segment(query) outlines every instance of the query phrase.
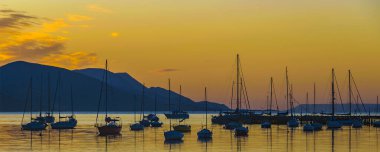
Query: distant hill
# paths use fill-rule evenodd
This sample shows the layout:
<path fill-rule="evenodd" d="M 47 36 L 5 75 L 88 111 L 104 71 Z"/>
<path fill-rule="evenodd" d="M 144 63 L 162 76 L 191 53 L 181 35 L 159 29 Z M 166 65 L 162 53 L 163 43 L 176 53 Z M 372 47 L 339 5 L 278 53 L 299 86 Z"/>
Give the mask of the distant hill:
<path fill-rule="evenodd" d="M 376 110 L 376 104 L 364 104 L 364 107 L 362 104 L 356 105 L 357 104 L 352 104 L 351 109 L 352 107 L 352 113 L 368 113 L 370 110 L 372 114 L 373 113 L 377 113 Z M 326 113 L 330 113 L 332 112 L 331 105 L 329 104 L 316 104 L 315 107 L 315 112 L 319 113 L 323 112 Z M 336 104 L 335 107 L 335 112 L 338 113 L 348 113 L 349 111 L 349 104 Z M 306 110 L 307 105 L 305 104 L 301 104 L 295 107 L 295 112 L 300 113 L 302 110 L 303 114 Z M 308 106 L 308 111 L 309 113 L 313 112 L 313 106 L 314 105 L 310 104 Z M 380 109 L 380 104 L 379 106 L 379 111 Z"/>
<path fill-rule="evenodd" d="M 56 110 L 59 108 L 64 111 L 70 110 L 70 89 L 72 86 L 73 92 L 74 107 L 75 111 L 97 111 L 100 95 L 101 84 L 104 70 L 93 68 L 72 71 L 62 68 L 20 61 L 16 61 L 0 67 L 0 111 L 4 112 L 19 111 L 23 111 L 26 101 L 30 80 L 32 77 L 33 105 L 34 111 L 38 111 L 41 100 L 43 112 L 48 109 L 49 95 L 51 106 Z M 108 71 L 109 81 L 108 87 L 109 93 L 108 111 L 133 111 L 136 105 L 139 110 L 142 99 L 142 84 L 127 73 L 115 73 Z M 158 87 L 146 88 L 145 101 L 145 110 L 150 111 L 154 110 L 154 101 L 155 93 L 157 93 L 157 111 L 168 111 L 168 90 Z M 189 111 L 200 111 L 204 110 L 204 105 L 200 102 L 195 102 L 186 97 L 182 96 L 181 109 Z M 216 111 L 229 109 L 225 105 L 216 103 L 210 102 L 209 109 Z M 177 108 L 180 95 L 172 91 L 171 101 L 173 107 Z M 101 111 L 105 110 L 104 107 L 104 91 L 101 103 Z M 59 76 L 60 78 L 60 85 L 57 85 Z"/>

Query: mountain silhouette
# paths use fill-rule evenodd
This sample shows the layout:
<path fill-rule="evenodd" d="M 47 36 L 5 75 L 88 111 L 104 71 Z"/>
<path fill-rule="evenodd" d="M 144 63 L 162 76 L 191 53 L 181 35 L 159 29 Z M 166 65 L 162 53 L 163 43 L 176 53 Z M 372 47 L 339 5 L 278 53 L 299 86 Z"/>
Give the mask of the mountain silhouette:
<path fill-rule="evenodd" d="M 91 68 L 78 70 L 69 70 L 62 68 L 21 61 L 16 61 L 0 67 L 0 111 L 5 112 L 23 112 L 26 102 L 30 108 L 30 95 L 28 92 L 32 81 L 32 93 L 33 111 L 39 111 L 40 107 L 45 112 L 49 107 L 50 101 L 50 108 L 56 112 L 58 109 L 62 111 L 71 111 L 71 97 L 72 95 L 75 111 L 97 111 L 100 102 L 100 112 L 105 110 L 105 101 L 104 87 L 101 94 L 101 89 L 104 69 Z M 108 111 L 134 111 L 135 105 L 139 111 L 141 105 L 143 85 L 127 73 L 114 73 L 108 70 Z M 168 90 L 158 87 L 145 87 L 144 108 L 147 111 L 154 111 L 155 96 L 157 93 L 157 111 L 168 111 Z M 203 111 L 204 107 L 202 103 L 194 101 L 188 98 L 172 92 L 171 98 L 172 110 L 178 108 L 178 101 L 181 97 L 181 109 L 189 111 Z M 227 110 L 229 108 L 222 104 L 211 102 L 209 104 L 209 111 Z M 71 94 L 71 88 L 73 93 Z"/>

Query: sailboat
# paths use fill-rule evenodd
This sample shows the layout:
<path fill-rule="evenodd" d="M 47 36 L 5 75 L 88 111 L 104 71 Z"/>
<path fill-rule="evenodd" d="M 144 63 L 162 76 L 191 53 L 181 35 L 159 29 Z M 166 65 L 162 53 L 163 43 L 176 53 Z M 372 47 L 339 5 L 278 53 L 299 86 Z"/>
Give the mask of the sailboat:
<path fill-rule="evenodd" d="M 309 132 L 310 131 L 314 131 L 314 126 L 309 122 L 307 122 L 303 127 L 303 131 Z M 308 92 L 306 95 L 306 112 L 305 116 L 307 116 L 309 111 L 308 110 L 309 105 L 308 100 Z"/>
<path fill-rule="evenodd" d="M 377 100 L 376 105 L 376 113 L 379 114 L 379 98 L 377 95 L 377 99 L 376 102 Z M 379 120 L 374 122 L 373 122 L 372 126 L 373 124 L 373 127 L 378 127 L 376 128 L 380 127 L 380 121 Z"/>
<path fill-rule="evenodd" d="M 351 98 L 352 91 L 351 86 L 351 79 L 354 83 L 354 85 L 358 94 L 358 97 L 357 102 L 359 102 L 359 97 L 360 95 L 356 85 L 355 80 L 354 80 L 352 75 L 351 70 L 348 71 L 349 75 L 349 101 L 350 107 L 349 107 L 350 109 L 349 110 L 350 118 L 352 118 L 351 105 L 352 105 Z M 359 117 L 356 118 L 352 120 L 351 119 L 351 124 L 353 128 L 362 128 L 363 124 L 362 119 Z"/>
<path fill-rule="evenodd" d="M 33 112 L 33 88 L 33 82 L 31 77 L 29 87 L 28 94 L 30 102 L 30 122 L 25 124 L 23 122 L 27 105 L 28 101 L 28 97 L 27 99 L 24 107 L 24 111 L 21 123 L 21 129 L 23 130 L 38 131 L 45 130 L 47 126 L 48 125 L 44 122 L 38 119 L 34 119 L 32 114 Z"/>
<path fill-rule="evenodd" d="M 342 124 L 338 121 L 336 120 L 335 115 L 335 72 L 333 68 L 332 71 L 332 75 L 331 92 L 331 99 L 332 103 L 331 104 L 332 112 L 330 120 L 327 121 L 327 128 L 330 129 L 337 129 L 342 127 Z"/>
<path fill-rule="evenodd" d="M 178 110 L 173 111 L 170 113 L 166 113 L 165 115 L 167 119 L 182 119 L 182 121 L 186 119 L 189 119 L 189 115 L 188 112 L 181 110 L 181 101 L 182 97 L 181 90 L 181 85 L 180 87 L 180 94 L 178 104 Z"/>
<path fill-rule="evenodd" d="M 51 100 L 50 96 L 51 98 L 50 85 L 50 73 L 48 76 L 48 110 L 45 114 L 44 119 L 46 123 L 54 123 L 55 121 L 55 116 L 54 118 L 53 113 L 51 107 Z"/>
<path fill-rule="evenodd" d="M 270 83 L 270 102 L 269 104 L 267 99 L 267 105 L 269 105 L 267 109 L 267 112 L 269 109 L 269 117 L 270 117 L 269 119 L 272 117 L 272 107 L 273 91 L 273 79 L 271 76 Z M 265 122 L 264 120 L 261 124 L 261 128 L 271 128 L 271 121 L 269 120 L 265 120 Z"/>
<path fill-rule="evenodd" d="M 169 119 L 170 124 L 169 125 L 169 129 L 170 129 L 169 131 L 165 131 L 164 133 L 165 141 L 181 141 L 183 139 L 184 135 L 184 134 L 178 131 L 172 130 L 171 119 Z M 169 104 L 169 112 L 171 109 L 171 95 L 170 82 L 170 78 L 169 81 L 169 87 L 168 94 L 169 98 L 168 96 Z"/>
<path fill-rule="evenodd" d="M 199 139 L 208 139 L 212 138 L 213 132 L 211 131 L 207 128 L 208 126 L 208 115 L 207 117 L 208 113 L 207 114 L 208 110 L 208 106 L 207 93 L 207 88 L 205 88 L 205 111 L 206 111 L 205 115 L 206 125 L 205 125 L 206 127 L 201 130 L 197 133 Z"/>
<path fill-rule="evenodd" d="M 294 107 L 293 103 L 294 105 L 293 100 L 294 100 L 293 93 L 293 88 L 291 85 L 290 92 L 290 100 L 289 104 L 290 104 L 291 117 L 289 121 L 287 123 L 288 127 L 293 128 L 299 127 L 299 123 L 298 118 L 297 120 L 295 116 L 294 118 Z"/>
<path fill-rule="evenodd" d="M 144 126 L 138 122 L 136 122 L 136 112 L 137 102 L 137 98 L 135 94 L 134 99 L 135 103 L 134 110 L 134 121 L 135 123 L 130 125 L 130 129 L 134 131 L 137 131 L 144 130 Z"/>
<path fill-rule="evenodd" d="M 314 131 L 322 130 L 323 125 L 316 120 L 313 120 L 312 125 L 311 123 L 312 127 L 313 125 Z M 316 86 L 314 82 L 313 89 L 314 87 L 313 94 L 313 114 L 316 114 L 316 108 L 315 110 L 316 104 Z"/>
<path fill-rule="evenodd" d="M 212 120 L 211 118 L 212 123 L 214 123 L 224 125 L 224 128 L 228 129 L 231 128 L 235 128 L 235 126 L 241 126 L 243 122 L 244 123 L 249 124 L 253 124 L 254 120 L 253 119 L 254 115 L 262 115 L 255 112 L 248 109 L 250 109 L 250 104 L 246 86 L 243 74 L 243 71 L 241 67 L 240 57 L 238 53 L 236 56 L 236 80 L 232 82 L 230 107 L 231 109 L 233 108 L 232 103 L 233 105 L 233 101 L 236 101 L 236 106 L 235 110 L 231 111 L 220 111 L 218 116 L 212 116 Z M 246 109 L 242 109 L 242 100 L 244 100 L 246 105 Z M 235 92 L 238 93 L 235 99 Z M 237 88 L 234 90 L 235 86 Z"/>
<path fill-rule="evenodd" d="M 151 118 L 153 119 L 149 119 L 149 115 L 148 114 L 148 118 L 151 122 L 151 127 L 160 127 L 164 124 L 161 122 L 159 122 L 159 118 L 157 116 L 157 94 L 155 91 L 155 111 Z"/>
<path fill-rule="evenodd" d="M 71 106 L 71 115 L 69 116 L 61 116 L 60 111 L 59 114 L 59 121 L 51 124 L 52 129 L 74 129 L 76 127 L 77 123 L 77 121 L 74 114 L 73 100 L 73 96 L 72 87 L 70 88 L 71 96 L 70 94 Z M 63 122 L 62 120 L 63 118 Z"/>
<path fill-rule="evenodd" d="M 191 126 L 187 124 L 182 124 L 180 123 L 186 120 L 184 119 L 182 119 L 178 121 L 178 125 L 174 125 L 173 128 L 174 130 L 182 132 L 190 132 L 191 130 Z M 182 88 L 180 85 L 180 89 L 179 104 L 179 110 L 177 111 L 182 111 L 180 110 L 180 106 L 182 95 Z"/>
<path fill-rule="evenodd" d="M 144 113 L 145 109 L 144 101 L 145 95 L 145 87 L 143 84 L 142 93 L 142 97 L 141 108 L 142 114 L 140 114 L 140 119 L 139 123 L 145 127 L 149 127 L 150 126 L 150 122 L 147 118 Z M 141 118 L 142 115 L 142 120 Z"/>
<path fill-rule="evenodd" d="M 98 107 L 97 116 L 95 126 L 98 129 L 99 135 L 103 136 L 110 135 L 119 135 L 121 131 L 122 127 L 121 121 L 120 117 L 112 117 L 108 115 L 108 71 L 108 62 L 106 59 L 106 63 L 104 73 L 104 77 L 101 88 L 100 93 L 100 97 Z M 102 97 L 103 87 L 104 85 L 105 91 L 105 116 L 104 123 L 98 123 L 98 119 L 100 107 L 101 104 L 100 104 Z"/>

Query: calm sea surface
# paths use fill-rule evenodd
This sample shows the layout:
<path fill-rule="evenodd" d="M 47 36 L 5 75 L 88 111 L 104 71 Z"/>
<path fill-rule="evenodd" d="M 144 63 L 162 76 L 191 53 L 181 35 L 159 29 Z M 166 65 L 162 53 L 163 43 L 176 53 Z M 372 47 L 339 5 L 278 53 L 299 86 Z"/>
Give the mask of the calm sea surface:
<path fill-rule="evenodd" d="M 169 120 L 165 119 L 163 115 L 158 115 L 165 125 L 161 128 L 147 128 L 143 131 L 136 132 L 130 131 L 129 126 L 133 122 L 134 114 L 122 114 L 123 124 L 122 136 L 112 137 L 103 137 L 97 136 L 97 131 L 94 126 L 96 114 L 77 114 L 78 124 L 77 128 L 72 130 L 51 130 L 49 127 L 46 131 L 40 132 L 21 131 L 20 126 L 22 114 L 0 114 L 0 151 L 68 151 L 73 152 L 78 151 L 145 151 L 149 152 L 154 151 L 189 151 L 193 152 L 202 151 L 260 151 L 264 152 L 277 151 L 315 151 L 326 152 L 330 151 L 345 152 L 368 151 L 375 152 L 379 151 L 379 138 L 380 130 L 372 127 L 366 126 L 360 129 L 352 129 L 348 127 L 333 131 L 325 129 L 314 133 L 307 133 L 303 132 L 301 127 L 293 130 L 289 129 L 284 125 L 272 125 L 272 129 L 261 129 L 259 125 L 248 125 L 249 129 L 249 137 L 235 137 L 231 131 L 223 129 L 222 125 L 211 125 L 210 127 L 214 133 L 213 139 L 207 142 L 197 141 L 197 133 L 201 128 L 201 124 L 205 123 L 203 114 L 192 114 L 186 123 L 192 125 L 192 132 L 186 133 L 182 143 L 164 143 L 163 131 L 169 130 Z M 178 123 L 172 120 L 173 124 Z"/>

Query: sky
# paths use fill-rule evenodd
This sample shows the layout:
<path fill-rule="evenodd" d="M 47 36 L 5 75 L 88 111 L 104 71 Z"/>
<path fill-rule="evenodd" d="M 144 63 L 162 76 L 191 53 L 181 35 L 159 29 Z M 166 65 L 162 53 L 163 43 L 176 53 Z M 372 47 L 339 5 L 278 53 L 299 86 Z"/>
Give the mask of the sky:
<path fill-rule="evenodd" d="M 317 103 L 328 103 L 331 69 L 335 68 L 344 103 L 347 101 L 347 70 L 351 69 L 364 102 L 375 103 L 376 96 L 380 94 L 380 0 L 320 0 L 316 1 L 304 0 L 207 0 L 178 1 L 174 0 L 80 0 L 68 0 L 62 1 L 40 0 L 36 1 L 24 0 L 1 0 L 0 5 L 0 66 L 13 61 L 21 60 L 73 69 L 96 67 L 101 68 L 108 58 L 110 70 L 116 72 L 126 72 L 147 85 L 167 88 L 167 79 L 171 77 L 173 90 L 177 92 L 182 84 L 183 94 L 197 101 L 203 100 L 203 87 L 208 86 L 208 99 L 229 105 L 231 94 L 231 85 L 234 78 L 234 65 L 236 54 L 240 54 L 249 97 L 255 108 L 263 108 L 268 94 L 270 77 L 274 77 L 274 83 L 280 108 L 284 107 L 285 85 L 285 67 L 289 68 L 289 77 L 294 89 L 294 95 L 299 103 L 305 102 L 306 92 L 312 93 L 313 83 L 317 86 Z"/>

